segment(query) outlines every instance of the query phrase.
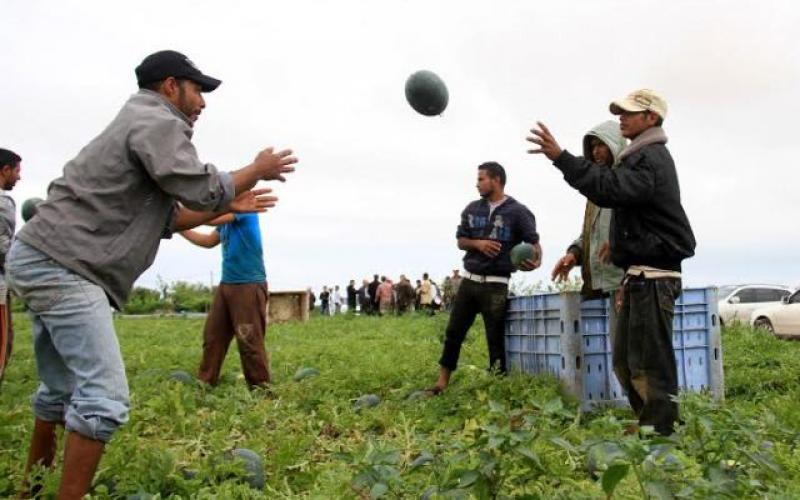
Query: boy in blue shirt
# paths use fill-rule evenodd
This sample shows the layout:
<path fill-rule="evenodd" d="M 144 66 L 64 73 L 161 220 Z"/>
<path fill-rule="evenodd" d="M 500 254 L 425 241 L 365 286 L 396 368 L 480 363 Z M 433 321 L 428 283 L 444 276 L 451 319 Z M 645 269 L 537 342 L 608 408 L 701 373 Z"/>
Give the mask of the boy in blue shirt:
<path fill-rule="evenodd" d="M 203 338 L 203 354 L 198 373 L 198 379 L 213 386 L 218 382 L 222 365 L 232 338 L 236 338 L 245 379 L 250 387 L 266 386 L 270 381 L 268 356 L 265 347 L 265 338 L 267 319 L 268 290 L 258 216 L 253 213 L 243 214 L 227 214 L 211 221 L 209 225 L 217 226 L 215 231 L 209 234 L 188 230 L 180 233 L 188 240 L 201 247 L 212 248 L 222 243 L 222 277 L 216 292 L 205 324 Z"/>

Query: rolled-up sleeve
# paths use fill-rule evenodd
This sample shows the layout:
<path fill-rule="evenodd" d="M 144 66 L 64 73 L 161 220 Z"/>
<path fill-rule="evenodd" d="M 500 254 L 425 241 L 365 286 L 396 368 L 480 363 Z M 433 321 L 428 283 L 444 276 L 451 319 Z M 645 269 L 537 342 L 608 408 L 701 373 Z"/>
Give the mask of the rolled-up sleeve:
<path fill-rule="evenodd" d="M 189 209 L 200 211 L 219 211 L 225 209 L 234 198 L 235 192 L 232 176 L 228 173 L 218 171 L 213 164 L 200 162 L 195 148 L 191 141 L 192 131 L 188 124 L 177 118 L 152 117 L 143 121 L 132 128 L 129 143 L 130 150 L 158 186 Z"/>

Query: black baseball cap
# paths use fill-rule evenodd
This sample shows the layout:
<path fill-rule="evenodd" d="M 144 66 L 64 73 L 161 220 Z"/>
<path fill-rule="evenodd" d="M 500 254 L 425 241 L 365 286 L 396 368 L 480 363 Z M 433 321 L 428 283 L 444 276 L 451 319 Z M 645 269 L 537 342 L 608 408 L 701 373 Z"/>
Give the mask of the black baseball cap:
<path fill-rule="evenodd" d="M 189 58 L 180 52 L 169 50 L 163 50 L 147 56 L 135 70 L 139 87 L 171 77 L 178 79 L 188 79 L 200 85 L 203 92 L 210 92 L 214 90 L 221 84 L 221 80 L 203 74 Z"/>

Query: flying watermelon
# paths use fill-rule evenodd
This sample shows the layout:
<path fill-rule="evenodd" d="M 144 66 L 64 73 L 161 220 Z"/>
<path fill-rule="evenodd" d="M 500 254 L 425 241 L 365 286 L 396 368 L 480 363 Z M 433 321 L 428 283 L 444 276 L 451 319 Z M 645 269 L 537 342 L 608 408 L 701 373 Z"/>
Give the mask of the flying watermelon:
<path fill-rule="evenodd" d="M 421 70 L 414 73 L 406 80 L 405 89 L 406 99 L 414 110 L 423 115 L 428 116 L 434 116 L 439 115 L 444 111 L 447 106 L 449 98 L 448 90 L 443 81 L 439 76 L 432 72 L 427 70 Z"/>

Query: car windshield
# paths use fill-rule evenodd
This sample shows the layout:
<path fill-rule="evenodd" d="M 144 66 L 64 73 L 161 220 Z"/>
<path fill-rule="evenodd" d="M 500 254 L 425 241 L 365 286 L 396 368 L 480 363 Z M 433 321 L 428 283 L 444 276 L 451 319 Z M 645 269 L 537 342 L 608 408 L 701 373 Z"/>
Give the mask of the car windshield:
<path fill-rule="evenodd" d="M 738 288 L 738 286 L 736 285 L 730 285 L 726 286 L 723 286 L 719 287 L 718 296 L 721 299 L 728 297 L 732 292 Z"/>

